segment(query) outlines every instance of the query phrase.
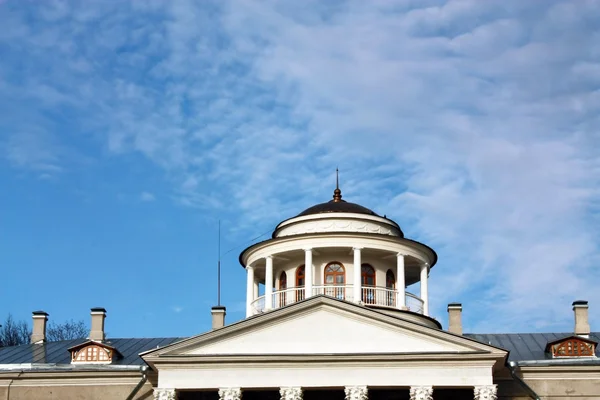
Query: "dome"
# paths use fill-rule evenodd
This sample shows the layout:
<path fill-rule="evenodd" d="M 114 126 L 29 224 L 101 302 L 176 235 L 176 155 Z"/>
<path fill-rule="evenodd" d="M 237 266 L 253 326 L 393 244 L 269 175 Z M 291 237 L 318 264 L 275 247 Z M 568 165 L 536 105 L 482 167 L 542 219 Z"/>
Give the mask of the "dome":
<path fill-rule="evenodd" d="M 297 215 L 297 217 L 317 214 L 338 212 L 341 213 L 350 213 L 363 214 L 375 216 L 379 216 L 373 211 L 356 203 L 352 203 L 342 200 L 342 194 L 339 185 L 338 179 L 336 177 L 336 189 L 334 190 L 333 199 L 327 202 L 318 204 L 310 207 Z M 337 169 L 336 174 L 337 176 Z"/>
<path fill-rule="evenodd" d="M 330 202 L 321 203 L 308 208 L 297 215 L 298 217 L 303 216 L 324 213 L 332 213 L 336 212 L 345 213 L 350 213 L 363 214 L 375 216 L 380 216 L 371 210 L 358 204 L 344 201 L 340 199 L 339 201 L 333 200 L 328 201 Z"/>

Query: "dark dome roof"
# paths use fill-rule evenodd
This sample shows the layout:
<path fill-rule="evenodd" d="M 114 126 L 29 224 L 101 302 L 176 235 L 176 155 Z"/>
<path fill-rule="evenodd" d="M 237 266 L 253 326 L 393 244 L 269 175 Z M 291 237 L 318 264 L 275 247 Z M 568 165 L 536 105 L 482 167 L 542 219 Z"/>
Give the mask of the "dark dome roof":
<path fill-rule="evenodd" d="M 343 200 L 336 201 L 332 199 L 331 201 L 319 204 L 313 206 L 308 208 L 299 214 L 297 216 L 303 216 L 322 213 L 329 213 L 333 212 L 365 214 L 369 215 L 378 216 L 375 212 L 369 209 L 358 204 L 354 203 L 347 202 Z"/>

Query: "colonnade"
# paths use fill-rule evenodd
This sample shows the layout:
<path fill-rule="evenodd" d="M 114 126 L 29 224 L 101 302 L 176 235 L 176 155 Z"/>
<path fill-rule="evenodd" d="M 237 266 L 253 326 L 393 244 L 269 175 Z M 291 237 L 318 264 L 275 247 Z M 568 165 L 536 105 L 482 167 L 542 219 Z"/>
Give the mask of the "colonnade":
<path fill-rule="evenodd" d="M 474 400 L 497 400 L 497 385 L 487 385 L 485 386 L 475 386 L 473 389 L 473 396 Z M 435 398 L 433 386 L 412 386 L 409 391 L 411 400 L 432 400 Z M 346 400 L 368 400 L 368 386 L 345 386 L 344 391 Z M 279 391 L 282 400 L 303 400 L 303 389 L 300 387 L 281 387 Z M 218 393 L 220 400 L 242 400 L 242 388 L 219 388 Z M 177 394 L 176 389 L 154 388 L 154 400 L 177 400 Z"/>
<path fill-rule="evenodd" d="M 402 310 L 406 310 L 405 287 L 405 254 L 396 253 L 396 272 L 395 276 L 396 280 L 395 286 L 398 294 L 397 298 L 396 307 Z M 362 279 L 361 281 L 362 248 L 358 247 L 353 247 L 353 260 L 354 264 L 352 282 L 353 293 L 352 300 L 357 303 L 361 302 Z M 274 308 L 273 299 L 274 276 L 273 271 L 273 255 L 264 256 L 265 268 L 265 302 L 264 306 L 265 312 Z M 252 304 L 258 297 L 258 282 L 255 278 L 255 267 L 251 265 L 246 266 L 247 274 L 246 318 L 253 315 Z M 313 297 L 314 270 L 313 259 L 313 248 L 304 248 L 305 258 L 305 275 L 304 298 Z M 423 314 L 429 317 L 428 286 L 428 275 L 429 265 L 423 262 L 420 267 L 420 286 L 421 288 L 420 297 L 423 302 Z"/>

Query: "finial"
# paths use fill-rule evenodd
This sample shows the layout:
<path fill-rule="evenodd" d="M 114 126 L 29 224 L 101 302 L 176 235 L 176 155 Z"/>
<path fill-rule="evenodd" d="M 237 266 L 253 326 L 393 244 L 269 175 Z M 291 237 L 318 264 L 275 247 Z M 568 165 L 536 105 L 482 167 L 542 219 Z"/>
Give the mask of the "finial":
<path fill-rule="evenodd" d="M 337 167 L 336 168 L 336 189 L 334 190 L 333 201 L 336 202 L 341 202 L 342 200 L 342 196 L 341 191 L 339 188 L 339 171 Z"/>

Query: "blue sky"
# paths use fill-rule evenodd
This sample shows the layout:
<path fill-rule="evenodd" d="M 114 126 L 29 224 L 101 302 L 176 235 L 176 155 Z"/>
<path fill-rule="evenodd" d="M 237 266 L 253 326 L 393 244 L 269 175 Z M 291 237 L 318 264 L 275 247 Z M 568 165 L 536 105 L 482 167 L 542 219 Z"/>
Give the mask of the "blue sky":
<path fill-rule="evenodd" d="M 439 261 L 431 273 L 432 314 L 445 324 L 447 302 L 462 301 L 467 332 L 572 331 L 572 300 L 589 299 L 592 328 L 600 329 L 598 194 L 600 187 L 600 1 L 302 1 L 50 1 L 36 2 L 0 0 L 0 265 L 1 271 L 0 314 L 29 320 L 32 310 L 44 309 L 55 322 L 73 318 L 89 322 L 89 307 L 103 306 L 108 309 L 107 330 L 112 337 L 186 336 L 210 329 L 210 308 L 216 301 L 217 223 L 223 221 L 223 302 L 228 308 L 228 322 L 244 318 L 245 276 L 236 256 L 252 239 L 271 231 L 278 222 L 331 197 L 335 168 L 339 165 L 344 198 L 364 205 L 399 222 L 408 237 L 427 243 L 439 252 Z"/>

